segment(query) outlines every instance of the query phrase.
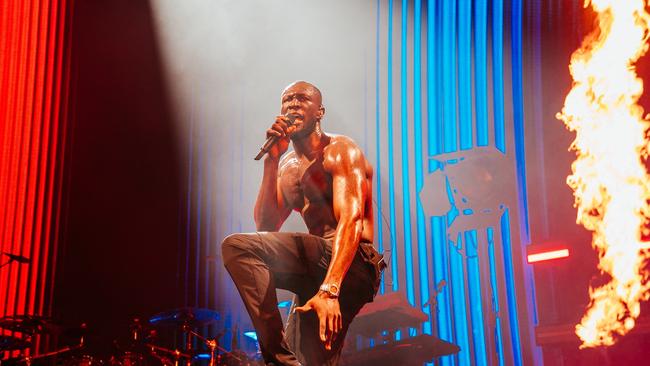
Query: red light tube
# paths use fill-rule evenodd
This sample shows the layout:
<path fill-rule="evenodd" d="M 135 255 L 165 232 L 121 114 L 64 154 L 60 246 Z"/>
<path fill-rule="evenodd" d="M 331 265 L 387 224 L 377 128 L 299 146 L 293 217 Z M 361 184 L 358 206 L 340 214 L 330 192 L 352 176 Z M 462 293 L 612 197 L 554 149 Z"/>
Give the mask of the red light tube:
<path fill-rule="evenodd" d="M 530 254 L 527 255 L 528 264 L 544 261 L 568 257 L 569 255 L 569 249 L 559 249 L 555 250 Z"/>

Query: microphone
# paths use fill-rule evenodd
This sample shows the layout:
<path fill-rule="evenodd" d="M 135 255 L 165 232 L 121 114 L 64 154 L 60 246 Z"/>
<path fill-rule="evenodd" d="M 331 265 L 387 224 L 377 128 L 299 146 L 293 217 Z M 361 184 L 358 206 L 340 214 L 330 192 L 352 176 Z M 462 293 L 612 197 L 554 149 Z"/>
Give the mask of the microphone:
<path fill-rule="evenodd" d="M 260 152 L 255 156 L 254 160 L 260 160 L 270 149 L 278 140 L 282 138 L 283 137 L 273 135 L 273 136 L 268 137 L 264 144 L 260 149 Z M 295 119 L 299 116 L 296 114 L 288 114 L 284 116 L 288 118 L 288 126 L 292 126 L 295 121 Z"/>
<path fill-rule="evenodd" d="M 25 264 L 30 263 L 30 259 L 26 257 L 19 255 L 12 254 L 10 253 L 4 252 L 3 254 L 6 256 L 10 258 L 10 260 L 15 261 L 19 263 L 23 263 Z"/>

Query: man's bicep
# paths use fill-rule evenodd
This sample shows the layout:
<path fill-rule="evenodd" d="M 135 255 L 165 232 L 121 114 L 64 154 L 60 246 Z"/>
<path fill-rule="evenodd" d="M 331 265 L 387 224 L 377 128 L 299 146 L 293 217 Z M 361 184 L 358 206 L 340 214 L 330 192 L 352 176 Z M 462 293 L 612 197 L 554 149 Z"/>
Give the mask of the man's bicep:
<path fill-rule="evenodd" d="M 363 216 L 363 204 L 366 194 L 365 164 L 352 160 L 335 165 L 333 172 L 333 203 L 334 213 L 337 220 L 341 220 L 341 218 L 356 219 L 361 219 Z"/>

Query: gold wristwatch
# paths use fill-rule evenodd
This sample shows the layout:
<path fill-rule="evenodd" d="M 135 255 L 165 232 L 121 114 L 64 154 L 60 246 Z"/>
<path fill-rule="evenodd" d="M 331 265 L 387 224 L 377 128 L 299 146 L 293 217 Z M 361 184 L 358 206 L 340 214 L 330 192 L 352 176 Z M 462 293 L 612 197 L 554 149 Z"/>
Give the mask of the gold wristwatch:
<path fill-rule="evenodd" d="M 339 296 L 339 287 L 337 284 L 331 283 L 323 283 L 319 288 L 319 290 L 326 293 L 330 296 L 336 298 L 340 297 Z"/>

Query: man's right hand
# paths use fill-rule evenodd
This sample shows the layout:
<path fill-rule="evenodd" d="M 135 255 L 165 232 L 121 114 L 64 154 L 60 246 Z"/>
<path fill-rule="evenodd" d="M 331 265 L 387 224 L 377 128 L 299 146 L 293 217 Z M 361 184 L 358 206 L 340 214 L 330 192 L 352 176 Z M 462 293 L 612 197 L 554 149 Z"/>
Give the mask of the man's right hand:
<path fill-rule="evenodd" d="M 289 142 L 289 138 L 291 134 L 295 131 L 296 127 L 294 126 L 289 126 L 289 118 L 285 116 L 281 115 L 276 117 L 275 123 L 268 129 L 266 134 L 267 138 L 274 136 L 280 137 L 280 139 L 270 148 L 268 152 L 268 156 L 273 159 L 278 159 L 288 150 Z"/>

